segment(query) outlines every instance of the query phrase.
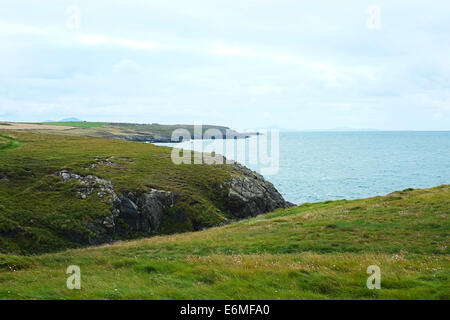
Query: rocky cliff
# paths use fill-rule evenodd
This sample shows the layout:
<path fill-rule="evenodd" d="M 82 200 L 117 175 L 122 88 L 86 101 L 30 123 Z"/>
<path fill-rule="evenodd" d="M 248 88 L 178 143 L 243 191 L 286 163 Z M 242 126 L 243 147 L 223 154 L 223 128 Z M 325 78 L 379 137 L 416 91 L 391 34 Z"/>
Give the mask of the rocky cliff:
<path fill-rule="evenodd" d="M 120 193 L 116 191 L 112 182 L 93 175 L 84 176 L 65 170 L 55 173 L 63 182 L 74 181 L 79 182 L 78 196 L 83 200 L 92 195 L 96 195 L 99 199 L 110 205 L 110 214 L 104 216 L 96 222 L 89 222 L 88 227 L 94 235 L 87 240 L 90 244 L 95 245 L 113 241 L 118 236 L 126 238 L 133 234 L 153 235 L 158 233 L 164 214 L 176 205 L 179 196 L 170 190 L 150 189 L 143 191 L 132 190 Z M 226 182 L 218 186 L 217 194 L 220 194 L 227 210 L 225 214 L 228 218 L 225 222 L 251 217 L 278 209 L 292 206 L 292 204 L 285 201 L 281 195 L 271 183 L 267 181 L 260 175 L 239 164 L 235 163 L 231 165 L 232 175 Z M 178 210 L 176 214 L 185 220 L 188 213 Z M 85 242 L 82 238 L 77 242 Z"/>
<path fill-rule="evenodd" d="M 273 184 L 264 179 L 264 177 L 257 173 L 237 163 L 231 165 L 236 173 L 231 179 L 227 187 L 229 188 L 228 195 L 226 200 L 229 212 L 233 214 L 236 218 L 241 218 L 252 217 L 264 213 L 273 211 L 280 208 L 286 208 L 294 205 L 286 201 L 276 189 Z"/>
<path fill-rule="evenodd" d="M 50 252 L 141 237 L 202 230 L 289 206 L 275 188 L 261 176 L 237 164 L 188 164 L 175 164 L 172 159 L 174 149 L 146 143 L 133 143 L 117 139 L 105 139 L 58 134 L 49 134 L 24 131 L 10 131 L 7 137 L 17 142 L 17 147 L 1 150 L 0 163 L 0 253 L 31 254 Z M 147 134 L 135 126 L 130 126 L 137 131 Z M 191 153 L 192 158 L 199 154 Z M 165 131 L 173 128 L 163 127 Z"/>

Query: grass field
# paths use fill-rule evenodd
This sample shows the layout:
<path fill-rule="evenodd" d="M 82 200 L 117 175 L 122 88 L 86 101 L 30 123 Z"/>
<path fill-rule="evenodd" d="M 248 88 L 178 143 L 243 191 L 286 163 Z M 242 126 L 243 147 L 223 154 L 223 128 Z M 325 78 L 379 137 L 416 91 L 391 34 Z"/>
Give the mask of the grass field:
<path fill-rule="evenodd" d="M 70 127 L 87 128 L 96 128 L 104 126 L 108 124 L 109 123 L 103 122 L 85 122 L 83 121 L 77 122 L 73 121 L 75 122 L 48 122 L 42 123 L 40 124 L 47 125 L 66 126 Z"/>
<path fill-rule="evenodd" d="M 13 149 L 19 146 L 19 142 L 11 137 L 5 136 L 0 135 L 0 152 L 5 151 L 12 149 Z"/>
<path fill-rule="evenodd" d="M 70 239 L 73 234 L 90 236 L 86 224 L 109 212 L 109 207 L 92 195 L 82 202 L 76 195 L 79 186 L 74 183 L 63 183 L 55 174 L 58 170 L 67 169 L 84 175 L 93 174 L 113 181 L 118 192 L 151 188 L 175 191 L 181 198 L 177 206 L 189 213 L 184 225 L 176 224 L 172 217 L 176 210 L 166 213 L 162 233 L 194 230 L 194 224 L 207 227 L 224 220 L 226 213 L 217 192 L 217 184 L 224 182 L 230 175 L 229 168 L 221 166 L 195 165 L 174 166 L 170 158 L 171 149 L 136 142 L 17 131 L 0 130 L 0 299 L 339 299 L 450 299 L 449 219 L 450 207 L 450 185 L 422 190 L 410 189 L 368 199 L 332 201 L 303 205 L 199 232 L 157 236 L 152 238 L 130 241 L 119 241 L 107 246 L 85 248 Z M 79 265 L 82 273 L 82 289 L 71 291 L 66 288 L 66 268 L 71 265 Z M 366 289 L 366 268 L 377 264 L 381 270 L 381 290 Z M 93 162 L 112 156 L 118 165 L 89 167 Z"/>
<path fill-rule="evenodd" d="M 1 137 L 0 138 L 0 150 L 4 149 L 10 144 L 9 140 L 5 139 L 7 138 Z"/>
<path fill-rule="evenodd" d="M 103 138 L 112 139 L 119 139 L 131 141 L 140 141 L 167 142 L 171 141 L 172 133 L 178 129 L 185 129 L 193 139 L 197 133 L 199 139 L 208 129 L 213 129 L 220 132 L 221 136 L 225 137 L 227 133 L 236 135 L 237 137 L 244 138 L 250 134 L 241 134 L 226 127 L 213 125 L 203 125 L 201 132 L 196 132 L 193 125 L 185 125 L 181 124 L 173 125 L 166 125 L 154 123 L 150 124 L 119 123 L 75 121 L 61 121 L 59 122 L 24 123 L 12 122 L 0 122 L 0 129 L 14 131 L 21 130 L 39 133 L 85 137 Z"/>
<path fill-rule="evenodd" d="M 61 135 L 82 136 L 86 137 L 109 138 L 131 140 L 144 140 L 165 142 L 170 141 L 173 132 L 178 129 L 186 129 L 190 134 L 194 138 L 194 126 L 181 124 L 175 125 L 164 125 L 155 123 L 151 124 L 114 123 L 98 122 L 47 122 L 38 124 L 42 126 L 42 130 L 38 127 L 34 129 L 41 132 Z M 209 129 L 215 129 L 220 131 L 224 137 L 226 135 L 227 127 L 211 125 L 202 125 L 202 134 Z M 52 128 L 50 129 L 45 129 L 44 126 Z M 60 131 L 57 127 L 61 127 Z"/>
<path fill-rule="evenodd" d="M 81 246 L 79 238 L 86 242 L 93 237 L 88 225 L 110 214 L 110 205 L 102 201 L 94 194 L 82 200 L 77 193 L 80 186 L 76 181 L 63 183 L 54 173 L 66 169 L 85 176 L 91 174 L 113 181 L 116 192 L 124 194 L 135 190 L 143 192 L 151 188 L 168 190 L 177 194 L 179 198 L 175 205 L 163 220 L 160 233 L 191 231 L 217 224 L 226 220 L 227 211 L 223 202 L 224 198 L 217 186 L 230 177 L 231 172 L 228 166 L 191 165 L 174 165 L 171 159 L 171 149 L 142 143 L 117 140 L 55 135 L 21 131 L 0 131 L 2 145 L 0 152 L 0 253 L 32 254 L 54 251 Z M 90 167 L 93 163 L 106 159 L 114 155 L 115 166 L 99 165 L 94 168 Z M 182 220 L 178 219 L 179 210 L 186 214 L 186 219 Z"/>
<path fill-rule="evenodd" d="M 407 190 L 386 196 L 367 199 L 306 204 L 295 208 L 282 210 L 222 227 L 194 233 L 163 236 L 99 247 L 65 251 L 60 253 L 29 257 L 10 255 L 0 255 L 0 298 L 5 299 L 338 299 L 450 299 L 449 219 L 450 205 L 450 185 L 424 190 Z M 68 290 L 65 283 L 68 276 L 64 273 L 69 265 L 81 266 L 82 290 Z M 366 268 L 375 264 L 381 268 L 381 290 L 368 290 Z"/>

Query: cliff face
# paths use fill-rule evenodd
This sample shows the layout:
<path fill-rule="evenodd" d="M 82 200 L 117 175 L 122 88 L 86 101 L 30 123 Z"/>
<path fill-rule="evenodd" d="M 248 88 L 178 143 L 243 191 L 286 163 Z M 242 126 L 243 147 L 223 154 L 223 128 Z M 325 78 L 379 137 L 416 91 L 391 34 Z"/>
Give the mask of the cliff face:
<path fill-rule="evenodd" d="M 237 218 L 244 218 L 256 216 L 260 214 L 270 212 L 280 208 L 286 208 L 294 205 L 286 201 L 276 189 L 273 184 L 265 180 L 263 176 L 235 162 L 232 166 L 237 175 L 232 178 L 228 185 L 229 189 L 228 196 L 226 200 L 229 212 Z"/>
<path fill-rule="evenodd" d="M 171 191 L 151 188 L 147 190 L 131 191 L 120 193 L 116 192 L 112 182 L 92 175 L 84 176 L 65 170 L 55 173 L 63 182 L 76 181 L 80 184 L 78 194 L 81 199 L 85 199 L 95 193 L 100 199 L 110 205 L 111 213 L 94 222 L 89 222 L 88 227 L 94 235 L 86 239 L 75 239 L 82 243 L 96 245 L 113 241 L 117 236 L 127 238 L 134 234 L 153 235 L 159 232 L 163 218 L 167 211 L 175 207 L 180 196 Z M 237 163 L 231 165 L 233 173 L 228 181 L 220 185 L 216 191 L 221 198 L 221 202 L 225 204 L 226 211 L 224 215 L 228 217 L 222 224 L 229 221 L 252 217 L 278 209 L 293 206 L 286 202 L 274 186 L 260 175 Z M 189 212 L 177 209 L 178 219 L 184 220 L 188 219 Z M 201 225 L 195 229 L 202 229 Z M 177 230 L 180 232 L 189 230 Z"/>

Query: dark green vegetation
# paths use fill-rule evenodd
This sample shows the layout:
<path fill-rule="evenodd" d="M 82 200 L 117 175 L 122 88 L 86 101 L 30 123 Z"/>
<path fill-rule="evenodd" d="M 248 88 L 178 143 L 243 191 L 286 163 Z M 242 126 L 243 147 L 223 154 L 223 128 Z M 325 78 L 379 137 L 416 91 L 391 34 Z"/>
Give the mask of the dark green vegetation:
<path fill-rule="evenodd" d="M 0 150 L 2 150 L 6 148 L 8 145 L 9 147 L 10 141 L 5 137 L 0 137 Z"/>
<path fill-rule="evenodd" d="M 0 255 L 0 298 L 7 299 L 206 299 L 333 299 L 337 298 L 360 299 L 450 299 L 449 219 L 450 207 L 450 186 L 442 186 L 433 189 L 400 191 L 389 195 L 360 200 L 327 202 L 303 205 L 295 208 L 279 210 L 269 214 L 200 232 L 163 236 L 100 247 L 71 250 L 60 253 L 29 257 L 10 255 Z M 82 290 L 71 290 L 66 289 L 66 267 L 77 264 L 81 268 Z M 368 290 L 366 268 L 375 264 L 381 268 L 381 290 Z"/>
<path fill-rule="evenodd" d="M 11 137 L 5 136 L 0 135 L 0 152 L 5 151 L 12 149 L 13 149 L 19 146 L 19 142 Z"/>
<path fill-rule="evenodd" d="M 177 194 L 180 198 L 163 218 L 160 233 L 168 233 L 193 230 L 214 225 L 226 220 L 226 214 L 221 193 L 217 186 L 230 177 L 230 168 L 226 166 L 192 165 L 174 165 L 171 160 L 171 149 L 142 143 L 117 140 L 55 135 L 28 132 L 0 130 L 2 144 L 0 152 L 0 252 L 6 253 L 29 254 L 47 252 L 76 247 L 86 243 L 94 236 L 87 225 L 110 213 L 110 205 L 100 200 L 95 193 L 82 200 L 78 194 L 80 186 L 78 181 L 63 182 L 54 174 L 62 169 L 66 169 L 84 176 L 91 174 L 112 181 L 116 192 L 125 194 L 130 191 L 145 191 L 151 188 L 167 190 Z M 91 164 L 115 156 L 113 166 L 102 164 L 91 168 Z M 186 214 L 188 218 L 179 220 L 180 210 Z"/>

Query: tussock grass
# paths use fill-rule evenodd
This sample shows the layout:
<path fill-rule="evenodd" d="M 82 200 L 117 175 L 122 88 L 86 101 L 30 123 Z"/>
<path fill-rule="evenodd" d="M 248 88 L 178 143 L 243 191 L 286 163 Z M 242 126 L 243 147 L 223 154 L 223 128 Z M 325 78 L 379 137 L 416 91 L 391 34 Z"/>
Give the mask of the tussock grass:
<path fill-rule="evenodd" d="M 0 152 L 8 150 L 13 149 L 19 146 L 20 144 L 17 140 L 7 136 L 4 136 L 0 135 Z"/>
<path fill-rule="evenodd" d="M 449 219 L 450 207 L 450 186 L 446 185 L 430 189 L 418 190 L 409 189 L 370 199 L 330 201 L 303 205 L 203 231 L 164 235 L 132 241 L 122 241 L 100 247 L 80 248 L 68 235 L 90 236 L 85 224 L 109 212 L 109 207 L 93 196 L 83 201 L 76 197 L 77 185 L 60 181 L 53 173 L 66 168 L 84 175 L 93 174 L 113 181 L 118 193 L 154 187 L 176 192 L 181 198 L 179 205 L 190 214 L 184 225 L 176 224 L 169 213 L 164 222 L 163 232 L 193 231 L 193 223 L 206 228 L 226 217 L 216 186 L 224 182 L 231 174 L 225 166 L 174 166 L 170 159 L 171 149 L 145 144 L 112 140 L 0 130 L 0 299 L 340 299 L 450 299 Z M 81 266 L 83 289 L 70 291 L 66 287 L 66 268 L 71 265 Z M 366 270 L 369 265 L 378 265 L 381 269 L 381 290 L 366 289 Z M 112 157 L 119 165 L 88 167 L 96 160 Z"/>
<path fill-rule="evenodd" d="M 0 254 L 0 298 L 7 299 L 390 299 L 450 299 L 449 222 L 450 186 L 440 186 L 433 189 L 400 191 L 390 195 L 358 200 L 308 204 L 219 227 L 198 232 L 161 236 L 134 241 L 124 241 L 109 245 L 64 251 L 59 253 L 28 257 Z M 72 291 L 65 288 L 66 267 L 73 264 L 80 265 L 82 274 L 82 289 Z M 378 265 L 381 269 L 381 290 L 369 290 L 366 286 L 368 265 Z"/>

